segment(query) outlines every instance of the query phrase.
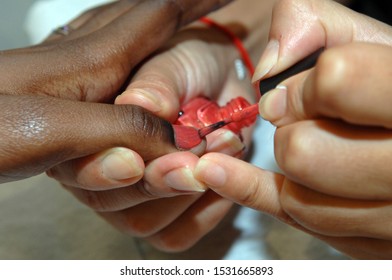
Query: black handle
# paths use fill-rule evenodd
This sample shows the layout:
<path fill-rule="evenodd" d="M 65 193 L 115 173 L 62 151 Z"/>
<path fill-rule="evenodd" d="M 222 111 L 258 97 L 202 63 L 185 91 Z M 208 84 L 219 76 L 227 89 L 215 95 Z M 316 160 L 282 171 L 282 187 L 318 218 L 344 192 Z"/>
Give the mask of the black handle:
<path fill-rule="evenodd" d="M 315 66 L 317 60 L 320 55 L 324 50 L 324 48 L 321 48 L 316 51 L 302 60 L 297 63 L 286 70 L 272 77 L 266 79 L 259 82 L 259 86 L 260 94 L 262 95 L 270 90 L 274 89 L 278 85 L 283 81 L 290 77 L 309 69 Z"/>

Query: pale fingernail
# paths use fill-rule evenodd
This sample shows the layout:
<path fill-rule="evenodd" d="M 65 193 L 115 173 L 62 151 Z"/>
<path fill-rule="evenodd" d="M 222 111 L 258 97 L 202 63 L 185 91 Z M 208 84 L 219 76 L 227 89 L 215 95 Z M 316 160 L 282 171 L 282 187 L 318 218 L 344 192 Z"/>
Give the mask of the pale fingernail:
<path fill-rule="evenodd" d="M 208 151 L 218 152 L 223 153 L 230 155 L 235 155 L 237 154 L 245 149 L 245 145 L 244 144 L 236 134 L 229 130 L 226 130 L 221 133 L 217 135 L 217 137 L 213 142 L 208 145 Z"/>
<path fill-rule="evenodd" d="M 136 90 L 132 89 L 133 90 L 126 91 L 119 96 L 117 97 L 116 102 L 120 104 L 128 104 L 127 99 L 131 99 L 132 100 L 132 104 L 136 104 L 152 112 L 157 112 L 161 111 L 162 107 L 162 105 L 161 107 L 162 101 L 158 94 L 155 94 L 147 90 L 144 90 L 140 89 Z"/>
<path fill-rule="evenodd" d="M 189 192 L 203 192 L 206 190 L 206 186 L 202 183 L 198 181 L 194 178 L 193 173 L 191 169 L 186 167 L 181 167 L 183 168 L 179 168 L 172 170 L 164 176 L 164 181 L 167 186 L 173 189 Z"/>
<path fill-rule="evenodd" d="M 262 78 L 271 71 L 273 67 L 277 64 L 279 56 L 279 41 L 275 40 L 271 40 L 267 45 L 262 56 L 261 56 L 260 60 L 255 69 L 255 71 L 252 78 L 252 83 L 254 83 Z"/>
<path fill-rule="evenodd" d="M 259 107 L 259 112 L 263 119 L 271 122 L 276 121 L 282 118 L 286 114 L 287 106 L 287 87 L 283 85 L 278 85 L 276 88 L 268 92 L 260 98 Z"/>
<path fill-rule="evenodd" d="M 224 186 L 227 180 L 227 176 L 226 172 L 222 167 L 215 163 L 209 160 L 203 159 L 204 158 L 200 159 L 196 166 L 195 171 L 195 175 L 198 179 L 198 180 L 202 181 L 208 186 L 216 187 L 220 187 Z"/>
<path fill-rule="evenodd" d="M 135 158 L 131 152 L 124 149 L 119 148 L 104 157 L 102 161 L 102 172 L 105 177 L 114 180 L 118 181 L 123 180 L 134 178 L 143 175 L 143 169 L 139 165 Z"/>

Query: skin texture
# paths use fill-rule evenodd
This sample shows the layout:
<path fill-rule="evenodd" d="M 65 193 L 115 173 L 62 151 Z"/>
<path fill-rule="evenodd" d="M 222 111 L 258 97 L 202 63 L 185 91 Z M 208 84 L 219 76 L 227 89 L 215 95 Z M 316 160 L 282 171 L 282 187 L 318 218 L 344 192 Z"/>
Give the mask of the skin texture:
<path fill-rule="evenodd" d="M 229 1 L 200 1 L 196 4 L 185 0 L 176 1 L 119 1 L 87 12 L 70 23 L 71 33 L 67 36 L 53 35 L 43 44 L 26 48 L 0 52 L 0 87 L 1 109 L 0 120 L 4 125 L 1 133 L 0 156 L 0 182 L 4 182 L 21 179 L 41 173 L 62 162 L 95 153 L 111 147 L 126 147 L 138 152 L 128 151 L 135 159 L 140 170 L 144 168 L 142 158 L 149 160 L 170 152 L 176 151 L 172 141 L 172 132 L 169 124 L 140 108 L 133 106 L 98 105 L 93 103 L 111 103 L 128 79 L 132 69 L 160 46 L 180 27 L 208 12 L 219 7 Z M 152 142 L 150 146 L 143 145 L 147 139 Z M 145 42 L 140 49 L 140 42 Z"/>
<path fill-rule="evenodd" d="M 246 206 L 268 213 L 282 221 L 325 241 L 339 250 L 354 258 L 373 259 L 392 259 L 392 229 L 389 225 L 392 206 L 391 197 L 392 178 L 389 164 L 392 145 L 390 102 L 390 85 L 392 54 L 392 31 L 391 27 L 349 10 L 332 1 L 310 0 L 287 1 L 281 0 L 274 8 L 269 44 L 258 65 L 254 81 L 280 72 L 322 46 L 328 48 L 320 58 L 315 68 L 284 81 L 280 87 L 268 93 L 260 100 L 259 109 L 262 116 L 277 126 L 275 138 L 275 157 L 284 174 L 277 174 L 252 166 L 245 162 L 216 153 L 205 154 L 195 167 L 194 176 L 199 180 L 224 197 Z"/>
<path fill-rule="evenodd" d="M 170 251 L 180 251 L 188 248 L 213 229 L 226 214 L 233 203 L 210 191 L 206 191 L 206 185 L 193 179 L 193 171 L 199 158 L 188 151 L 168 154 L 145 163 L 144 173 L 137 175 L 140 181 L 129 178 L 124 180 L 110 180 L 99 171 L 105 167 L 102 159 L 106 154 L 93 156 L 89 158 L 59 165 L 51 169 L 51 176 L 58 180 L 80 200 L 117 228 L 133 236 L 142 237 L 161 250 Z M 179 32 L 153 56 L 144 62 L 135 74 L 122 94 L 115 99 L 116 104 L 132 104 L 142 106 L 163 119 L 173 122 L 178 116 L 181 104 L 196 96 L 203 95 L 213 99 L 222 104 L 239 95 L 246 97 L 250 102 L 255 102 L 256 94 L 248 78 L 240 82 L 234 72 L 233 60 L 239 57 L 238 51 L 225 35 L 200 23 L 195 23 Z M 227 7 L 209 16 L 218 22 L 227 26 L 240 37 L 254 58 L 261 56 L 261 50 L 254 47 L 265 44 L 270 12 L 274 1 L 263 1 L 264 12 L 261 17 L 259 11 L 253 9 L 248 1 L 236 1 Z M 224 153 L 231 156 L 243 157 L 250 140 L 251 129 L 243 132 L 243 142 L 234 134 L 224 129 L 220 129 L 207 137 L 207 151 Z M 263 26 L 258 34 L 246 32 L 257 26 Z M 243 22 L 243 14 L 247 14 L 247 21 Z"/>

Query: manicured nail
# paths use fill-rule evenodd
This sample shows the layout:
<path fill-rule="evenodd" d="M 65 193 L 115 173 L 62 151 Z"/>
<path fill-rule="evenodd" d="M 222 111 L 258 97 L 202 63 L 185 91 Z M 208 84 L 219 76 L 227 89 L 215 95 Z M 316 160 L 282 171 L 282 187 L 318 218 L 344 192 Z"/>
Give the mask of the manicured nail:
<path fill-rule="evenodd" d="M 217 152 L 224 153 L 230 155 L 235 155 L 244 150 L 245 149 L 245 145 L 244 144 L 236 134 L 229 130 L 224 130 L 224 131 L 217 135 L 216 139 L 208 145 L 208 150 L 212 152 Z"/>
<path fill-rule="evenodd" d="M 173 189 L 174 189 L 187 192 L 203 192 L 207 189 L 205 185 L 194 178 L 193 173 L 191 169 L 186 167 L 181 167 L 183 168 L 179 168 L 172 170 L 164 176 L 164 181 L 167 186 Z"/>
<path fill-rule="evenodd" d="M 273 67 L 277 64 L 279 56 L 279 41 L 275 40 L 271 40 L 267 45 L 262 56 L 261 56 L 260 60 L 255 69 L 254 75 L 253 75 L 252 79 L 252 83 L 254 83 L 262 78 L 271 71 Z"/>
<path fill-rule="evenodd" d="M 103 175 L 107 178 L 118 181 L 125 180 L 137 177 L 143 175 L 143 169 L 139 165 L 134 156 L 130 151 L 120 148 L 118 148 L 103 158 L 102 163 L 102 169 Z"/>
<path fill-rule="evenodd" d="M 201 158 L 203 159 L 200 159 L 196 166 L 194 173 L 198 180 L 203 181 L 207 186 L 216 187 L 221 187 L 225 185 L 227 178 L 226 172 L 222 167 L 215 163 L 209 160 L 205 159 Z"/>
<path fill-rule="evenodd" d="M 286 114 L 287 104 L 287 87 L 283 85 L 278 85 L 276 88 L 268 92 L 260 99 L 259 106 L 259 112 L 263 119 L 273 122 L 278 120 L 282 118 Z"/>

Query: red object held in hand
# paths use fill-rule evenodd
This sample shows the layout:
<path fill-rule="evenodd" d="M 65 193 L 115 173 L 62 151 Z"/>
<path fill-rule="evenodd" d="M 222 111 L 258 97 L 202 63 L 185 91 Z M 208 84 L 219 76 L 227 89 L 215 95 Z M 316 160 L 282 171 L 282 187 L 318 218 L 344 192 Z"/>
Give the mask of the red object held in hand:
<path fill-rule="evenodd" d="M 230 118 L 232 114 L 243 110 L 251 105 L 247 100 L 242 97 L 238 97 L 231 100 L 225 105 L 221 107 L 216 102 L 205 97 L 197 97 L 184 104 L 180 112 L 177 121 L 173 124 L 191 127 L 198 129 L 204 128 L 214 124 L 220 123 Z M 250 57 L 239 38 L 227 28 L 215 22 L 208 18 L 202 18 L 201 21 L 210 26 L 224 33 L 231 40 L 238 50 L 250 74 L 253 76 L 254 68 Z M 239 121 L 233 121 L 226 125 L 225 128 L 229 129 L 239 136 L 243 127 L 247 127 L 255 123 L 257 116 L 255 115 Z M 183 140 L 182 133 L 177 133 L 180 134 L 177 138 Z M 191 145 L 187 142 L 187 147 Z M 200 136 L 200 130 L 198 136 L 203 137 L 205 136 Z M 187 141 L 181 141 L 182 143 Z"/>
<path fill-rule="evenodd" d="M 251 105 L 248 101 L 242 97 L 238 97 L 229 101 L 226 105 L 220 107 L 216 102 L 204 97 L 197 97 L 184 104 L 177 120 L 175 124 L 194 127 L 198 129 L 205 127 L 218 122 L 229 118 L 234 113 L 242 110 Z M 252 125 L 256 121 L 256 116 L 237 122 L 233 122 L 227 125 L 226 128 L 234 132 L 235 134 L 240 135 L 242 128 Z"/>

